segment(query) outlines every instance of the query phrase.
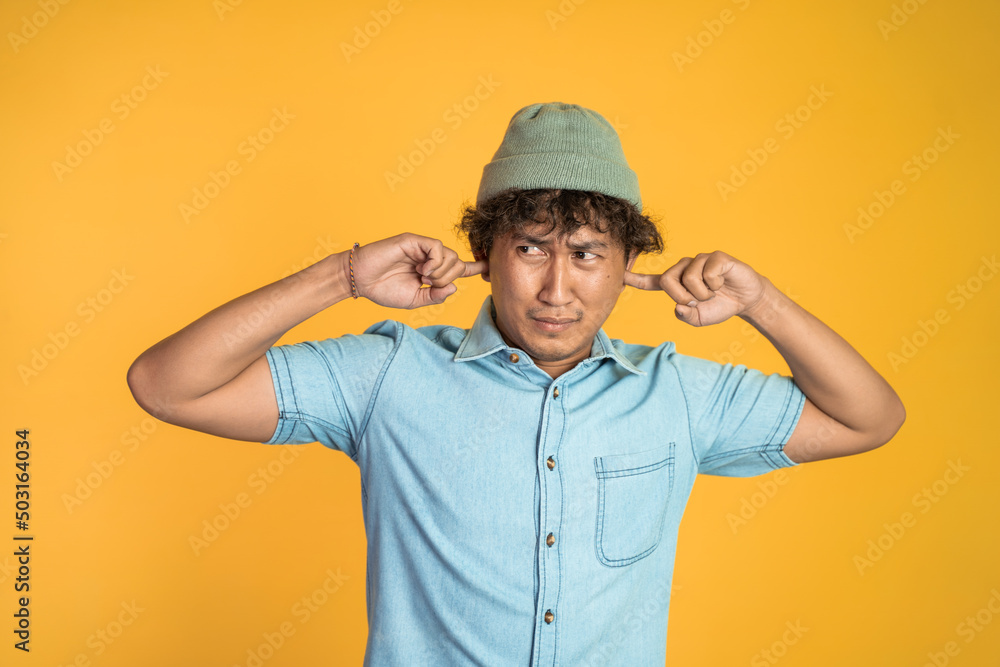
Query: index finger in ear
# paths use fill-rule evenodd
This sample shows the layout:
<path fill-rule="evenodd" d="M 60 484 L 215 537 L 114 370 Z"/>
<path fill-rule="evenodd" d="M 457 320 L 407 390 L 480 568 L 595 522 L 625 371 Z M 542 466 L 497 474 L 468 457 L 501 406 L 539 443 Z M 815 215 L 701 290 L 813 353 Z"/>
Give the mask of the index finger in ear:
<path fill-rule="evenodd" d="M 461 277 L 470 277 L 484 273 L 488 267 L 488 262 L 484 260 L 478 260 L 480 261 L 464 262 L 464 271 Z"/>
<path fill-rule="evenodd" d="M 449 250 L 444 263 L 434 275 L 435 280 L 431 283 L 435 286 L 441 287 L 454 281 L 459 278 L 468 277 L 483 273 L 487 270 L 488 263 L 484 261 L 474 262 L 467 262 L 460 259 L 457 254 Z"/>
<path fill-rule="evenodd" d="M 660 286 L 659 282 L 660 276 L 656 275 L 636 273 L 631 271 L 626 270 L 624 276 L 623 284 L 645 290 L 659 290 Z"/>

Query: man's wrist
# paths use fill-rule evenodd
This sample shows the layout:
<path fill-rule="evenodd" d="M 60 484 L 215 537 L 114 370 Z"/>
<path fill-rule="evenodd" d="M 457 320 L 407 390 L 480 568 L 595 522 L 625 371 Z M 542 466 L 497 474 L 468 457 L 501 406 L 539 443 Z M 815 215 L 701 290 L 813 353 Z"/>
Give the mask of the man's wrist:
<path fill-rule="evenodd" d="M 759 329 L 775 321 L 793 303 L 790 298 L 777 289 L 770 280 L 762 275 L 763 288 L 759 297 L 756 301 L 745 308 L 739 315 L 743 319 Z"/>
<path fill-rule="evenodd" d="M 320 296 L 323 309 L 352 296 L 349 260 L 350 250 L 329 255 L 315 264 L 308 267 L 301 272 L 302 276 L 313 283 Z"/>

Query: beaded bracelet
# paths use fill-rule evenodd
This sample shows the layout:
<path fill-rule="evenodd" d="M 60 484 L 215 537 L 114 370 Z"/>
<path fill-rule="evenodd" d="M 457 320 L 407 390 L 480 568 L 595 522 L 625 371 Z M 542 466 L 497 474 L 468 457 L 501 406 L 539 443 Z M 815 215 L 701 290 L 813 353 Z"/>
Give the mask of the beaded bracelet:
<path fill-rule="evenodd" d="M 349 266 L 352 297 L 357 300 L 359 296 L 355 282 L 355 278 L 353 262 L 354 251 L 359 248 L 360 243 L 355 242 L 350 252 L 349 259 Z"/>

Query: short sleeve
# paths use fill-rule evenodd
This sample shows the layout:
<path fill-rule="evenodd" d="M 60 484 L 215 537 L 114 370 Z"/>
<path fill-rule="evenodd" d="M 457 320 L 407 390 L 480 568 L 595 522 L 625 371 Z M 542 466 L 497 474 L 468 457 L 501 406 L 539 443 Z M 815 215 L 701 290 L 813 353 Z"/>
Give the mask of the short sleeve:
<path fill-rule="evenodd" d="M 739 365 L 723 364 L 677 354 L 674 360 L 686 401 L 692 442 L 700 473 L 727 476 L 753 476 L 796 464 L 782 450 L 796 426 L 804 404 L 804 395 L 790 377 L 777 374 L 768 374 Z"/>
<path fill-rule="evenodd" d="M 353 459 L 357 458 L 357 444 L 363 431 L 366 418 L 377 393 L 379 382 L 398 345 L 399 332 L 396 323 L 388 321 L 372 326 L 363 336 L 347 335 L 338 338 L 271 347 L 266 353 L 279 410 L 279 418 L 275 432 L 265 444 L 300 444 L 318 442 L 328 447 L 341 450 Z"/>

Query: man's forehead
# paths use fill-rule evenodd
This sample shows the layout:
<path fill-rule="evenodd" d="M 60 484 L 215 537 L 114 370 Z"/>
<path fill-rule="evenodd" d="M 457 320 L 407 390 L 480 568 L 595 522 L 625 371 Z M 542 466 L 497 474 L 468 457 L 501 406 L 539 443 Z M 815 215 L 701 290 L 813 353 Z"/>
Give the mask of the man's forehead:
<path fill-rule="evenodd" d="M 538 243 L 554 244 L 563 243 L 570 246 L 583 245 L 609 248 L 617 246 L 611 234 L 607 231 L 601 232 L 589 224 L 582 225 L 569 232 L 549 223 L 532 221 L 513 231 L 509 235 L 512 241 L 532 241 Z"/>

